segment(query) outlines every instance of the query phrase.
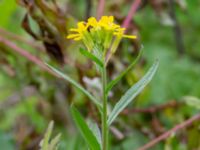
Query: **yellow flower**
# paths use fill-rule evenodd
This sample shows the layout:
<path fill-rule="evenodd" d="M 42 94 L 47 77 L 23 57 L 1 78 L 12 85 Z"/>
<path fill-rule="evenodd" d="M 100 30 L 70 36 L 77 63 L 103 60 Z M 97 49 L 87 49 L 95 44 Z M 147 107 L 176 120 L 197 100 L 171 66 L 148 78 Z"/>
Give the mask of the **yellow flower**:
<path fill-rule="evenodd" d="M 84 32 L 87 31 L 88 26 L 86 26 L 88 25 L 84 23 L 86 22 L 80 22 L 77 24 L 77 28 L 73 28 L 69 30 L 72 32 L 75 32 L 73 33 L 68 35 L 67 37 L 68 39 L 81 40 L 83 37 Z"/>
<path fill-rule="evenodd" d="M 88 22 L 79 22 L 76 29 L 70 29 L 70 30 L 72 33 L 67 36 L 68 39 L 81 40 L 82 40 L 84 44 L 85 44 L 89 51 L 92 51 L 95 45 L 96 44 L 101 46 L 102 47 L 105 55 L 107 51 L 110 47 L 112 53 L 114 53 L 116 50 L 122 38 L 136 39 L 136 36 L 124 34 L 125 28 L 122 28 L 121 26 L 114 23 L 114 17 L 112 16 L 102 16 L 100 20 L 98 22 L 95 17 L 91 17 L 86 21 Z"/>
<path fill-rule="evenodd" d="M 99 25 L 105 29 L 108 30 L 113 30 L 114 31 L 120 29 L 120 26 L 114 23 L 114 17 L 112 16 L 102 16 L 100 20 L 99 21 Z"/>
<path fill-rule="evenodd" d="M 70 33 L 67 37 L 67 39 L 74 39 L 75 41 L 82 40 L 88 49 L 89 50 L 91 50 L 93 46 L 93 42 L 91 37 L 89 33 L 88 32 L 88 26 L 85 22 L 81 21 L 83 22 L 78 22 L 77 27 L 78 28 L 72 28 L 69 30 L 73 33 L 71 35 Z"/>
<path fill-rule="evenodd" d="M 88 21 L 87 25 L 93 27 L 99 27 L 99 24 L 96 19 L 97 18 L 91 17 L 88 19 Z"/>
<path fill-rule="evenodd" d="M 128 35 L 124 34 L 125 28 L 122 28 L 120 29 L 116 32 L 114 32 L 114 35 L 119 36 L 121 36 L 123 38 L 135 39 L 138 38 L 134 35 Z"/>

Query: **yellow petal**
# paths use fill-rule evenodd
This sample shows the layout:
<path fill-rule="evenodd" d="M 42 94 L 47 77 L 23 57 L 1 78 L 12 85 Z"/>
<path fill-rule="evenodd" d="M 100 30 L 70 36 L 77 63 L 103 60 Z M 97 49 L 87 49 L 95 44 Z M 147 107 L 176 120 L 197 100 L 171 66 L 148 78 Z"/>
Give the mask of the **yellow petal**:
<path fill-rule="evenodd" d="M 91 17 L 88 19 L 88 26 L 90 26 L 94 27 L 98 25 L 98 23 L 96 19 L 97 18 Z"/>
<path fill-rule="evenodd" d="M 76 41 L 78 41 L 82 39 L 82 37 L 80 36 L 76 38 L 73 39 Z"/>
<path fill-rule="evenodd" d="M 87 25 L 86 27 L 85 22 L 81 21 L 83 22 L 78 22 L 77 26 L 78 24 L 78 28 L 79 32 L 84 31 L 87 29 Z"/>
<path fill-rule="evenodd" d="M 78 29 L 72 28 L 69 30 L 73 32 L 78 32 Z"/>
<path fill-rule="evenodd" d="M 109 16 L 108 19 L 111 23 L 112 22 L 114 21 L 114 17 L 113 16 Z"/>
<path fill-rule="evenodd" d="M 77 37 L 81 37 L 80 36 L 79 34 L 71 34 L 67 36 L 67 39 L 72 39 Z"/>
<path fill-rule="evenodd" d="M 138 38 L 136 36 L 132 35 L 122 35 L 122 37 L 127 38 L 134 39 Z"/>

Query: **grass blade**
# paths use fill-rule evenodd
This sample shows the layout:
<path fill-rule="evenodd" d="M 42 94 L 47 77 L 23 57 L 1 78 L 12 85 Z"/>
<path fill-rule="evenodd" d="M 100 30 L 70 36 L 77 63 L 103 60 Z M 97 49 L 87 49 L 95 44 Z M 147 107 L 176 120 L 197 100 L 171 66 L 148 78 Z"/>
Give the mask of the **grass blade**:
<path fill-rule="evenodd" d="M 48 67 L 58 75 L 62 78 L 64 79 L 73 85 L 81 91 L 87 96 L 89 96 L 87 97 L 91 99 L 89 100 L 91 100 L 96 104 L 99 109 L 100 107 L 100 111 L 102 107 L 99 101 L 85 89 L 79 84 L 74 80 L 72 79 L 67 75 L 61 72 L 55 68 L 48 64 L 47 65 Z"/>
<path fill-rule="evenodd" d="M 139 53 L 139 54 L 136 58 L 128 67 L 129 68 L 125 68 L 127 69 L 121 73 L 113 80 L 107 85 L 106 91 L 107 95 L 108 93 L 112 88 L 112 87 L 118 83 L 122 78 L 123 76 L 124 78 L 124 75 L 128 73 L 133 67 L 137 62 L 139 59 L 142 53 L 142 49 Z"/>
<path fill-rule="evenodd" d="M 80 113 L 78 111 L 73 105 L 71 108 L 71 113 L 75 122 L 76 125 L 79 130 L 89 146 L 91 150 L 100 150 L 100 146 L 95 136 L 90 129 L 87 124 L 84 120 Z"/>
<path fill-rule="evenodd" d="M 144 77 L 134 85 L 123 95 L 119 101 L 115 106 L 108 118 L 108 122 L 107 120 L 108 125 L 112 125 L 111 124 L 122 110 L 139 94 L 151 80 L 153 77 L 158 67 L 158 61 L 156 61 L 145 75 L 146 76 L 142 76 Z"/>

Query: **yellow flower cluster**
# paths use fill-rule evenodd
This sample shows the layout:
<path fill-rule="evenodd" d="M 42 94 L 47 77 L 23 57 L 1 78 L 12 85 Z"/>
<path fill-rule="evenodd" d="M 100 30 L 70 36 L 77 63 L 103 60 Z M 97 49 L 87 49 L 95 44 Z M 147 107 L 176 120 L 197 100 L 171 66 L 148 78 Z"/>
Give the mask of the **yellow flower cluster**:
<path fill-rule="evenodd" d="M 115 51 L 118 46 L 118 45 L 122 38 L 126 38 L 135 39 L 136 37 L 137 36 L 130 35 L 126 35 L 124 34 L 125 28 L 120 27 L 120 25 L 115 24 L 114 21 L 114 17 L 112 16 L 102 16 L 100 20 L 98 22 L 95 17 L 90 17 L 87 22 L 78 22 L 77 27 L 78 28 L 73 28 L 69 30 L 72 32 L 72 33 L 67 36 L 68 39 L 81 40 L 82 40 L 90 52 L 92 50 L 95 44 L 99 44 L 99 45 L 103 46 L 104 50 L 107 50 L 109 47 L 111 50 L 111 52 L 115 52 Z"/>

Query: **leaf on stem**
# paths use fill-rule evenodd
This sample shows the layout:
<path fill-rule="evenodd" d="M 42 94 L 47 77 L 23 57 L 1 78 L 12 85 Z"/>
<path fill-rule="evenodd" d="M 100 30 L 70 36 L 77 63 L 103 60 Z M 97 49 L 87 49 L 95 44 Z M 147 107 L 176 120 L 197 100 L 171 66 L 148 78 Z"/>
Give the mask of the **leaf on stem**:
<path fill-rule="evenodd" d="M 89 97 L 91 101 L 95 103 L 100 110 L 101 110 L 102 107 L 99 101 L 85 89 L 78 83 L 67 75 L 61 72 L 55 68 L 48 64 L 46 64 L 49 68 L 62 78 L 64 79 L 73 85 L 81 91 L 87 96 Z"/>
<path fill-rule="evenodd" d="M 86 141 L 89 146 L 91 150 L 100 150 L 100 145 L 94 134 L 92 132 L 85 121 L 84 120 L 80 113 L 78 111 L 73 105 L 70 110 L 71 110 L 71 113 L 73 117 L 75 123 L 77 127 Z"/>
<path fill-rule="evenodd" d="M 125 68 L 127 69 L 125 70 L 119 74 L 116 78 L 109 83 L 106 88 L 106 92 L 108 95 L 108 93 L 112 88 L 112 87 L 118 83 L 124 76 L 126 74 L 131 70 L 138 61 L 142 53 L 142 49 L 139 53 L 139 54 L 136 58 L 128 67 L 129 68 Z"/>
<path fill-rule="evenodd" d="M 100 145 L 102 145 L 101 133 L 99 128 L 97 124 L 93 122 L 92 121 L 89 125 L 91 130 L 94 134 L 96 138 Z"/>
<path fill-rule="evenodd" d="M 123 109 L 138 95 L 145 87 L 151 80 L 153 77 L 158 67 L 159 62 L 157 61 L 156 61 L 145 75 L 142 79 L 135 84 L 123 95 L 119 101 L 115 106 L 108 118 L 107 123 L 108 125 L 112 125 L 111 124 Z"/>
<path fill-rule="evenodd" d="M 93 54 L 89 52 L 88 51 L 83 49 L 84 48 L 80 48 L 80 50 L 81 54 L 88 58 L 92 60 L 98 65 L 102 68 L 103 68 L 103 62 L 97 57 Z"/>

